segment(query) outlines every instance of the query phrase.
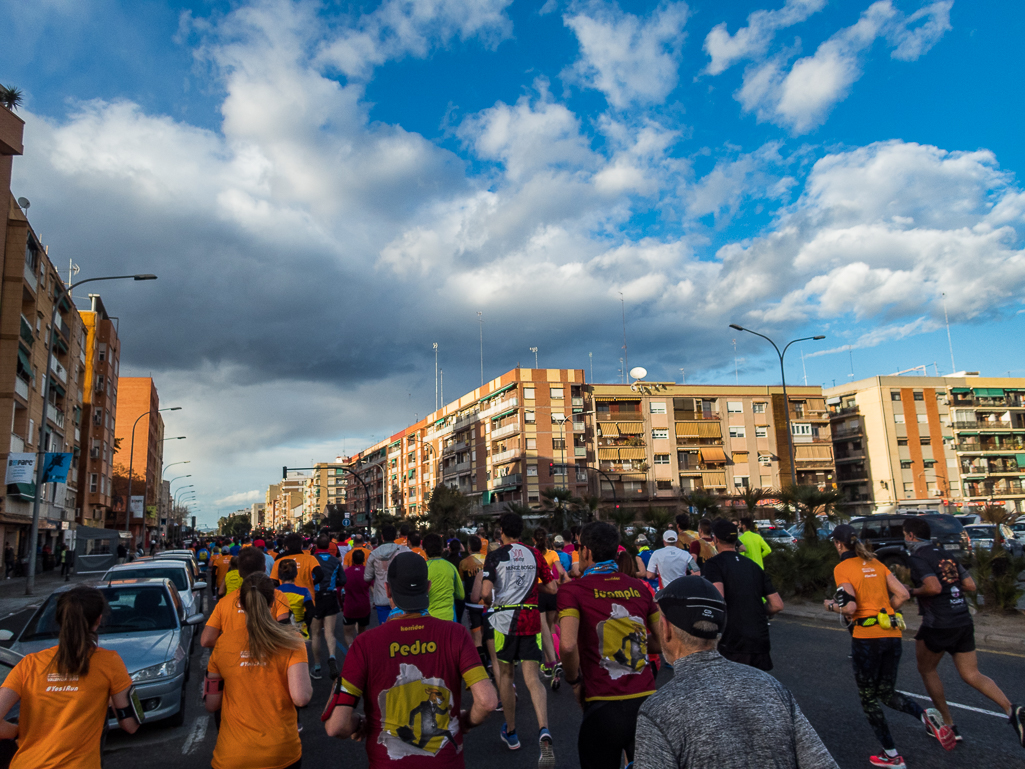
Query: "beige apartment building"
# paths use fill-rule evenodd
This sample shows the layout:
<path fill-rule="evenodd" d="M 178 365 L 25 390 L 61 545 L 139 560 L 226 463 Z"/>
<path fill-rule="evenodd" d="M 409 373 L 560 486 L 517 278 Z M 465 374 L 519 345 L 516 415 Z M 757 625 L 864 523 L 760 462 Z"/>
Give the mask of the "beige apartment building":
<path fill-rule="evenodd" d="M 951 512 L 964 511 L 992 502 L 1008 505 L 1019 511 L 1025 510 L 1025 378 L 985 378 L 969 372 L 945 377 L 892 376 L 876 377 L 825 390 L 832 417 L 838 484 L 850 502 L 852 514 L 868 514 L 900 506 L 937 508 Z"/>
<path fill-rule="evenodd" d="M 326 517 L 330 506 L 345 507 L 347 482 L 345 478 L 347 474 L 345 468 L 349 463 L 346 457 L 336 457 L 334 462 L 328 463 L 318 463 L 314 466 L 313 473 L 307 481 L 305 495 L 306 510 L 310 512 L 315 520 L 319 520 Z"/>
<path fill-rule="evenodd" d="M 301 528 L 304 518 L 305 500 L 310 474 L 292 471 L 281 482 L 268 486 L 263 513 L 263 518 L 267 527 L 281 530 Z M 305 520 L 311 519 L 305 515 Z"/>
<path fill-rule="evenodd" d="M 353 456 L 350 461 L 364 483 L 349 475 L 347 504 L 356 524 L 364 523 L 368 491 L 371 509 L 404 516 L 421 514 L 436 484 L 444 483 L 473 499 L 477 513 L 498 514 L 508 502 L 539 508 L 544 488 L 567 488 L 574 496 L 600 495 L 604 501 L 636 506 L 668 505 L 695 490 L 727 495 L 752 486 L 776 488 L 789 482 L 791 466 L 782 391 L 779 387 L 682 385 L 656 382 L 586 385 L 582 370 L 517 368 L 461 397 L 423 420 Z M 788 388 L 797 482 L 831 488 L 834 482 L 830 419 L 820 387 Z"/>

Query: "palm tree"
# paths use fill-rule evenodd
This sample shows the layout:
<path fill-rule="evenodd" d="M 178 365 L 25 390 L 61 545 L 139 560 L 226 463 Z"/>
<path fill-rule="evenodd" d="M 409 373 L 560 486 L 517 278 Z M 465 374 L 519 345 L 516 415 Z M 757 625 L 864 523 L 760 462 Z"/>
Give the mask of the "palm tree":
<path fill-rule="evenodd" d="M 752 488 L 747 488 L 741 493 L 731 497 L 738 502 L 742 502 L 747 510 L 749 517 L 753 518 L 757 517 L 758 507 L 759 503 L 765 499 L 774 498 L 778 496 L 778 492 L 772 489 Z"/>
<path fill-rule="evenodd" d="M 660 542 L 662 534 L 674 521 L 674 516 L 672 512 L 666 508 L 658 507 L 653 507 L 643 512 L 642 517 L 647 524 L 656 530 L 656 536 L 655 543 Z"/>
<path fill-rule="evenodd" d="M 626 538 L 625 528 L 633 523 L 635 515 L 633 511 L 625 508 L 610 510 L 607 516 L 609 522 L 616 526 L 619 530 L 621 541 Z"/>
<path fill-rule="evenodd" d="M 818 538 L 819 514 L 831 521 L 844 517 L 837 507 L 846 500 L 842 493 L 836 490 L 821 491 L 815 486 L 788 486 L 780 491 L 779 496 L 784 506 L 784 514 L 789 520 L 802 522 L 804 539 L 809 542 L 815 542 Z"/>
<path fill-rule="evenodd" d="M 695 490 L 683 496 L 684 503 L 694 508 L 698 518 L 714 518 L 719 517 L 720 513 L 719 501 L 717 497 L 702 490 Z"/>
<path fill-rule="evenodd" d="M 993 550 L 995 553 L 1000 552 L 1003 542 L 1003 538 L 1001 530 L 1001 526 L 1010 522 L 1016 515 L 1016 513 L 1010 513 L 1003 505 L 992 503 L 988 503 L 978 511 L 981 520 L 989 524 L 993 524 L 995 528 L 993 543 Z"/>
<path fill-rule="evenodd" d="M 582 512 L 584 512 L 588 522 L 593 521 L 597 519 L 597 515 L 601 502 L 601 497 L 596 495 L 589 495 L 581 499 L 582 503 Z"/>
<path fill-rule="evenodd" d="M 515 502 L 506 502 L 503 508 L 503 513 L 513 513 L 522 516 L 526 515 L 532 512 L 531 508 L 527 505 Z"/>
<path fill-rule="evenodd" d="M 12 111 L 17 110 L 23 99 L 23 94 L 21 90 L 13 86 L 6 86 L 0 85 L 0 104 Z"/>
<path fill-rule="evenodd" d="M 569 527 L 571 521 L 575 522 L 579 519 L 581 507 L 585 504 L 580 498 L 574 497 L 568 489 L 548 487 L 540 492 L 542 508 L 550 513 L 550 523 L 554 531 L 562 531 Z"/>

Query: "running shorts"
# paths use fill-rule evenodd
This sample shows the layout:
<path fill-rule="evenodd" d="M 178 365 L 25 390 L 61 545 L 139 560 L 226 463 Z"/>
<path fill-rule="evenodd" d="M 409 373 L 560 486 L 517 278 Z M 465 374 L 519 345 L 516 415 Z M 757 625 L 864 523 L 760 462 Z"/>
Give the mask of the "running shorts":
<path fill-rule="evenodd" d="M 337 615 L 340 611 L 337 595 L 334 591 L 321 593 L 317 592 L 312 616 L 316 619 L 322 620 L 329 616 Z"/>
<path fill-rule="evenodd" d="M 539 663 L 543 661 L 541 638 L 541 634 L 529 635 L 507 635 L 495 630 L 494 635 L 495 650 L 497 659 L 510 664 L 521 661 L 534 661 Z"/>
<path fill-rule="evenodd" d="M 538 609 L 543 614 L 549 612 L 557 611 L 557 598 L 556 594 L 552 594 L 541 592 L 539 592 Z"/>
<path fill-rule="evenodd" d="M 483 613 L 483 609 L 466 606 L 469 620 L 470 628 L 473 629 L 481 628 L 484 624 Z"/>
<path fill-rule="evenodd" d="M 369 626 L 370 618 L 370 613 L 361 617 L 353 617 L 343 616 L 343 625 L 348 626 L 357 625 L 361 628 L 365 628 Z"/>
<path fill-rule="evenodd" d="M 622 754 L 626 752 L 627 760 L 632 762 L 634 757 L 634 738 L 638 713 L 647 696 L 640 696 L 621 700 L 597 700 L 586 703 L 578 736 L 578 752 L 581 769 L 620 769 Z"/>
<path fill-rule="evenodd" d="M 924 642 L 929 651 L 937 654 L 942 653 L 959 654 L 971 652 L 976 649 L 974 634 L 974 625 L 971 623 L 966 625 L 950 628 L 938 628 L 920 627 L 915 638 Z"/>

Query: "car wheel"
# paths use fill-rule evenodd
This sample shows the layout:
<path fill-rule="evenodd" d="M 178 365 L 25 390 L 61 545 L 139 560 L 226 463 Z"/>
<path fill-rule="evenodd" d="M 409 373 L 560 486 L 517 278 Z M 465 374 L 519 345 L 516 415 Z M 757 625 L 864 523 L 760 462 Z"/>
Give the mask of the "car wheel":
<path fill-rule="evenodd" d="M 166 720 L 166 725 L 171 728 L 183 726 L 185 720 L 186 698 L 186 682 L 183 680 L 180 697 L 178 712 Z"/>

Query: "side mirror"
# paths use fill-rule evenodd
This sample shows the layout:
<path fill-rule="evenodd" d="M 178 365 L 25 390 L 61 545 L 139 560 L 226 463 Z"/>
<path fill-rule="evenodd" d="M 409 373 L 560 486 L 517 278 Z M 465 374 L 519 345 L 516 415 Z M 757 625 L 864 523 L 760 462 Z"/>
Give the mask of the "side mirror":
<path fill-rule="evenodd" d="M 204 581 L 199 581 L 194 583 L 193 590 L 204 590 L 208 587 L 208 583 Z"/>
<path fill-rule="evenodd" d="M 5 629 L 0 629 L 0 642 L 4 641 L 8 641 L 14 638 L 14 634 L 11 630 Z"/>
<path fill-rule="evenodd" d="M 202 613 L 196 613 L 187 617 L 185 621 L 186 625 L 197 625 L 202 623 L 205 619 L 205 615 Z"/>

